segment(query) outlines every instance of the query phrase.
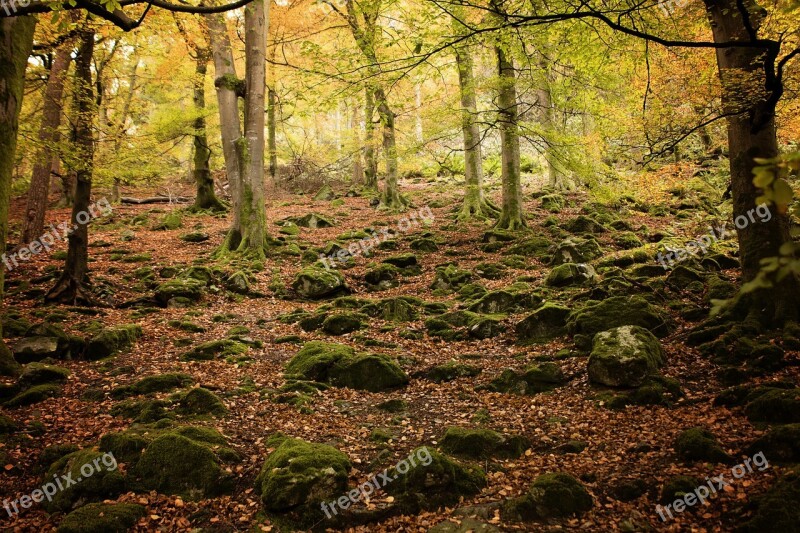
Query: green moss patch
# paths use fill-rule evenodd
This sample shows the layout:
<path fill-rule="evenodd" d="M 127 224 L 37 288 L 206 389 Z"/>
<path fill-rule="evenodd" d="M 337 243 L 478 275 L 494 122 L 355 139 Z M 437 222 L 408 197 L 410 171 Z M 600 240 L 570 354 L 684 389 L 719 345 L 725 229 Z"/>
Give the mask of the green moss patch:
<path fill-rule="evenodd" d="M 139 519 L 145 515 L 147 509 L 141 505 L 123 503 L 115 504 L 104 504 L 100 503 L 86 505 L 72 512 L 64 518 L 57 528 L 58 533 L 125 533 L 137 523 Z"/>

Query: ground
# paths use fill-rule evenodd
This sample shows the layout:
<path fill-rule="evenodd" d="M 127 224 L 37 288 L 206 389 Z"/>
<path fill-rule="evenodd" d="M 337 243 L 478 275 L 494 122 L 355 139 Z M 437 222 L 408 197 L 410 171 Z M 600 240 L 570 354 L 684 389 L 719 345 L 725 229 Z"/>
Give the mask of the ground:
<path fill-rule="evenodd" d="M 228 410 L 224 416 L 194 422 L 218 429 L 241 459 L 227 464 L 236 486 L 226 495 L 198 499 L 141 491 L 124 493 L 113 501 L 140 504 L 147 510 L 131 531 L 184 531 L 194 527 L 209 531 L 285 531 L 264 513 L 253 483 L 270 451 L 267 438 L 278 432 L 314 443 L 333 445 L 350 457 L 350 487 L 395 464 L 419 446 L 436 447 L 448 426 L 482 427 L 527 437 L 532 445 L 518 458 L 481 461 L 489 483 L 478 495 L 465 498 L 460 507 L 498 502 L 524 494 L 539 474 L 565 471 L 579 479 L 595 500 L 587 514 L 545 522 L 511 523 L 492 511 L 485 521 L 507 531 L 543 531 L 555 524 L 562 528 L 601 531 L 656 529 L 666 531 L 726 531 L 742 521 L 746 504 L 768 487 L 783 470 L 777 464 L 744 477 L 699 510 L 683 512 L 664 524 L 656 512 L 661 485 L 676 475 L 709 476 L 731 471 L 723 463 L 687 463 L 677 458 L 673 444 L 682 431 L 699 425 L 710 430 L 729 454 L 744 459 L 743 450 L 765 432 L 750 423 L 739 408 L 712 407 L 712 399 L 726 387 L 715 378 L 716 366 L 684 342 L 692 324 L 670 309 L 677 326 L 662 342 L 667 363 L 661 374 L 678 380 L 686 395 L 671 405 L 632 406 L 613 411 L 597 399 L 586 375 L 587 353 L 557 360 L 569 382 L 556 390 L 527 396 L 475 390 L 510 368 L 518 371 L 574 345 L 568 335 L 546 344 L 517 346 L 513 327 L 531 312 L 521 310 L 502 317 L 503 333 L 488 339 L 444 339 L 426 334 L 425 316 L 400 325 L 368 317 L 365 329 L 335 337 L 279 321 L 278 316 L 300 308 L 312 312 L 330 301 L 302 301 L 284 293 L 303 264 L 300 257 L 275 255 L 253 277 L 250 289 L 262 295 L 244 298 L 226 290 L 205 291 L 200 302 L 191 308 L 166 308 L 141 316 L 134 307 L 98 308 L 92 317 L 62 306 L 58 324 L 68 332 L 86 333 L 81 325 L 97 319 L 105 326 L 136 323 L 144 332 L 132 348 L 104 361 L 62 360 L 55 363 L 72 372 L 59 396 L 26 407 L 1 410 L 24 430 L 0 445 L 5 468 L 0 480 L 2 498 L 19 498 L 42 484 L 38 463 L 43 450 L 54 443 L 93 447 L 104 434 L 129 428 L 131 420 L 110 414 L 119 401 L 109 391 L 154 375 L 181 373 L 220 396 Z M 480 263 L 499 263 L 509 254 L 503 249 L 489 253 L 478 248 L 488 227 L 480 223 L 453 227 L 453 212 L 458 209 L 458 188 L 417 181 L 402 184 L 418 208 L 430 206 L 435 217 L 429 227 L 419 226 L 399 236 L 397 250 L 376 250 L 373 258 L 353 257 L 353 268 L 341 271 L 354 296 L 374 299 L 414 295 L 428 302 L 458 303 L 457 295 L 430 291 L 438 265 L 453 261 L 470 272 Z M 184 268 L 195 262 L 213 267 L 211 255 L 225 238 L 227 219 L 203 215 L 183 215 L 183 228 L 163 231 L 149 229 L 173 206 L 116 206 L 108 224 L 96 221 L 91 228 L 90 268 L 95 279 L 110 283 L 117 304 L 145 296 L 140 282 L 130 276 L 143 266 Z M 288 335 L 345 344 L 395 358 L 411 379 L 404 388 L 377 393 L 331 386 L 303 406 L 274 401 L 276 390 L 286 383 L 282 370 L 303 344 L 274 342 Z M 269 203 L 269 232 L 279 236 L 276 220 L 317 212 L 335 221 L 334 228 L 300 229 L 299 244 L 321 247 L 345 232 L 383 224 L 393 227 L 400 216 L 377 212 L 365 197 L 345 197 L 335 203 L 308 198 L 283 196 Z M 363 281 L 365 272 L 383 259 L 410 251 L 411 240 L 429 230 L 439 242 L 438 251 L 416 252 L 422 273 L 400 277 L 400 286 L 372 293 Z M 15 289 L 62 263 L 51 255 L 41 254 L 8 274 L 10 293 L 6 305 L 35 325 L 57 309 L 40 306 L 38 294 Z M 225 338 L 234 326 L 245 326 L 264 346 L 251 348 L 246 359 L 182 361 L 179 356 L 196 344 Z M 380 522 L 354 527 L 352 531 L 424 531 L 451 516 L 451 508 L 388 517 Z M 651 232 L 670 231 L 688 240 L 704 234 L 701 225 L 630 209 L 624 214 L 634 233 L 644 224 Z M 552 268 L 531 255 L 520 268 L 507 268 L 492 279 L 474 279 L 490 290 L 504 289 L 524 276 L 534 288 L 541 286 Z M 48 514 L 37 504 L 12 519 L 0 508 L 2 528 L 18 531 L 47 531 L 57 526 L 65 514 Z M 424 377 L 431 368 L 453 360 L 480 367 L 482 372 L 438 384 Z M 527 193 L 525 207 L 532 227 L 538 232 L 550 213 L 541 208 L 541 201 Z M 643 480 L 646 492 L 630 502 L 620 501 L 614 488 L 622 481 Z M 588 196 L 569 195 L 567 207 L 555 215 L 560 222 L 577 218 Z M 396 415 L 375 407 L 390 399 L 404 399 L 408 410 Z M 578 453 L 558 453 L 558 447 L 571 441 L 585 441 L 586 447 Z M 790 365 L 769 376 L 797 382 L 797 367 Z M 206 232 L 211 238 L 198 244 L 178 239 L 193 231 Z M 195 311 L 189 319 L 203 331 L 190 332 L 174 326 L 187 320 L 187 311 Z M 615 250 L 611 232 L 596 235 L 604 250 Z M 68 210 L 50 211 L 47 223 L 68 220 Z M 130 226 L 133 216 L 148 214 L 146 225 Z M 369 504 L 375 506 L 393 499 L 381 492 Z M 51 282 L 40 280 L 27 289 L 46 289 Z M 138 262 L 124 262 L 131 254 L 147 254 Z M 24 209 L 21 200 L 11 208 L 17 217 Z M 369 437 L 378 428 L 390 440 Z M 126 230 L 135 232 L 134 240 L 121 240 Z M 408 338 L 408 330 L 421 334 L 421 339 Z M 787 353 L 787 359 L 797 362 L 797 353 Z M 168 393 L 157 393 L 151 398 L 168 398 Z"/>

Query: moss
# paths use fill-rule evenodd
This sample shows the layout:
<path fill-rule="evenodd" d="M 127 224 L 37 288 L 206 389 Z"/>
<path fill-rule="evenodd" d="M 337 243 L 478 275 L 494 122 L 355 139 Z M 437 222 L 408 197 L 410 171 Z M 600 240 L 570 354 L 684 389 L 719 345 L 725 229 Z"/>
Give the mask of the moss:
<path fill-rule="evenodd" d="M 0 340 L 0 376 L 16 377 L 20 374 L 22 367 L 2 340 Z"/>
<path fill-rule="evenodd" d="M 567 319 L 567 328 L 569 333 L 585 335 L 588 339 L 587 345 L 596 333 L 622 326 L 638 326 L 649 330 L 657 336 L 664 336 L 672 330 L 672 324 L 669 318 L 639 296 L 626 297 L 619 296 L 610 298 L 598 303 L 573 312 Z M 580 346 L 582 348 L 589 346 Z"/>
<path fill-rule="evenodd" d="M 690 476 L 681 475 L 670 478 L 662 487 L 660 497 L 660 502 L 663 504 L 670 504 L 678 498 L 682 498 L 684 495 L 694 491 L 699 486 L 702 484 L 698 479 Z"/>
<path fill-rule="evenodd" d="M 17 395 L 3 405 L 8 408 L 13 408 L 27 406 L 35 404 L 59 395 L 61 391 L 60 386 L 53 384 L 45 384 L 32 387 Z"/>
<path fill-rule="evenodd" d="M 436 383 L 448 382 L 463 377 L 473 377 L 478 375 L 482 372 L 481 368 L 475 366 L 462 364 L 455 361 L 450 362 L 440 365 L 434 367 L 426 373 L 426 377 L 430 380 Z"/>
<path fill-rule="evenodd" d="M 530 446 L 530 441 L 524 437 L 518 435 L 506 436 L 488 429 L 471 429 L 456 427 L 449 427 L 440 442 L 441 449 L 448 454 L 475 459 L 486 459 L 491 457 L 510 458 L 516 458 L 522 455 Z"/>
<path fill-rule="evenodd" d="M 568 308 L 550 303 L 546 303 L 544 306 L 537 310 L 517 324 L 515 330 L 519 344 L 545 343 L 563 335 L 566 333 L 565 321 L 570 312 Z"/>
<path fill-rule="evenodd" d="M 290 376 L 296 376 L 309 381 L 326 382 L 329 378 L 329 372 L 335 363 L 344 358 L 354 357 L 354 350 L 347 345 L 328 343 L 317 341 L 312 341 L 305 344 L 295 357 L 291 359 L 285 368 L 285 375 Z"/>
<path fill-rule="evenodd" d="M 56 493 L 51 501 L 45 501 L 41 503 L 48 512 L 63 511 L 70 511 L 77 503 L 96 502 L 115 497 L 126 489 L 124 479 L 117 467 L 116 462 L 108 467 L 108 457 L 102 453 L 87 449 L 68 454 L 57 461 L 52 465 L 45 476 L 46 480 L 52 480 L 54 476 L 65 476 L 70 477 L 75 483 Z M 84 476 L 80 470 L 86 465 L 90 465 L 93 472 L 91 476 Z"/>
<path fill-rule="evenodd" d="M 594 383 L 615 387 L 637 387 L 643 384 L 648 376 L 655 375 L 664 364 L 664 353 L 658 340 L 653 334 L 643 328 L 635 326 L 624 326 L 602 332 L 595 336 L 592 350 L 588 364 L 589 380 Z"/>
<path fill-rule="evenodd" d="M 66 368 L 39 363 L 31 363 L 26 365 L 23 372 L 18 381 L 18 386 L 23 389 L 26 389 L 36 385 L 52 383 L 62 383 L 66 381 L 70 375 L 70 371 Z"/>
<path fill-rule="evenodd" d="M 315 504 L 338 497 L 346 491 L 348 477 L 351 465 L 347 456 L 335 448 L 325 445 L 306 442 L 298 439 L 286 438 L 272 439 L 267 445 L 277 445 L 276 449 L 267 458 L 255 482 L 256 490 L 267 510 L 276 511 L 286 511 L 299 506 L 308 506 L 311 511 L 321 512 Z"/>
<path fill-rule="evenodd" d="M 788 532 L 797 531 L 800 520 L 800 472 L 796 469 L 778 479 L 776 483 L 765 493 L 755 498 L 756 511 L 752 518 L 740 528 L 743 532 L 750 533 L 773 532 Z"/>
<path fill-rule="evenodd" d="M 531 395 L 551 391 L 566 383 L 566 378 L 560 366 L 552 361 L 530 366 L 522 373 L 518 373 L 511 369 L 504 370 L 500 375 L 487 385 L 481 386 L 476 390 L 489 390 L 495 392 Z"/>
<path fill-rule="evenodd" d="M 0 436 L 9 434 L 13 433 L 17 431 L 18 427 L 14 421 L 10 418 L 4 415 L 0 415 Z"/>
<path fill-rule="evenodd" d="M 186 278 L 176 278 L 165 282 L 159 285 L 155 290 L 154 296 L 160 305 L 165 306 L 172 300 L 176 298 L 184 298 L 191 302 L 195 302 L 200 300 L 204 289 L 206 285 L 205 283 L 196 279 Z"/>
<path fill-rule="evenodd" d="M 382 402 L 375 407 L 378 409 L 386 412 L 393 413 L 400 413 L 406 411 L 408 407 L 407 402 L 401 399 L 391 399 L 386 401 Z"/>
<path fill-rule="evenodd" d="M 176 210 L 175 210 L 168 213 L 157 223 L 151 229 L 157 231 L 170 230 L 174 230 L 178 229 L 182 227 L 182 217 L 180 213 Z"/>
<path fill-rule="evenodd" d="M 374 428 L 370 433 L 368 438 L 371 442 L 380 443 L 387 443 L 392 440 L 395 436 L 390 430 L 383 428 Z"/>
<path fill-rule="evenodd" d="M 110 433 L 102 436 L 99 442 L 99 449 L 104 452 L 111 452 L 117 460 L 130 466 L 136 463 L 149 442 L 147 439 L 133 432 L 126 431 Z"/>
<path fill-rule="evenodd" d="M 762 452 L 772 461 L 791 462 L 800 462 L 800 424 L 788 424 L 770 428 L 765 434 L 750 445 L 748 454 L 752 455 Z"/>
<path fill-rule="evenodd" d="M 171 327 L 185 331 L 195 333 L 205 332 L 206 328 L 189 321 L 174 320 L 170 320 L 167 324 Z"/>
<path fill-rule="evenodd" d="M 142 327 L 133 323 L 114 327 L 106 328 L 88 342 L 85 353 L 85 358 L 92 361 L 102 359 L 128 349 L 142 336 Z"/>
<path fill-rule="evenodd" d="M 57 531 L 59 533 L 125 533 L 137 523 L 138 519 L 146 514 L 146 509 L 140 505 L 123 503 L 117 504 L 88 504 L 74 511 L 65 517 L 59 525 Z"/>
<path fill-rule="evenodd" d="M 569 517 L 587 512 L 593 507 L 593 498 L 579 481 L 570 475 L 562 473 L 549 473 L 537 477 L 526 494 L 518 498 L 510 500 L 503 505 L 502 516 L 507 519 L 525 521 L 553 518 Z"/>
<path fill-rule="evenodd" d="M 779 423 L 796 423 L 800 422 L 800 389 L 771 389 L 759 394 L 746 405 L 745 409 L 745 413 L 751 422 Z"/>
<path fill-rule="evenodd" d="M 382 263 L 392 265 L 396 267 L 401 269 L 415 266 L 419 265 L 418 260 L 416 255 L 411 253 L 406 253 L 389 257 L 383 260 Z"/>
<path fill-rule="evenodd" d="M 215 359 L 223 359 L 228 357 L 246 354 L 249 350 L 247 345 L 239 341 L 228 339 L 222 339 L 203 343 L 184 353 L 180 357 L 182 361 L 207 361 Z"/>
<path fill-rule="evenodd" d="M 335 297 L 343 294 L 349 292 L 345 284 L 344 278 L 338 271 L 310 266 L 302 269 L 296 276 L 292 284 L 292 288 L 300 297 L 312 300 Z"/>
<path fill-rule="evenodd" d="M 722 449 L 715 436 L 705 428 L 696 427 L 683 431 L 677 438 L 675 444 L 675 450 L 679 457 L 687 461 L 706 461 L 726 463 L 730 461 L 731 457 Z"/>
<path fill-rule="evenodd" d="M 585 264 L 564 263 L 555 267 L 549 274 L 545 281 L 545 285 L 549 287 L 561 287 L 590 284 L 594 283 L 597 277 L 595 270 L 591 265 Z"/>
<path fill-rule="evenodd" d="M 389 477 L 396 480 L 383 488 L 395 498 L 400 508 L 407 512 L 416 512 L 421 509 L 434 509 L 441 506 L 452 506 L 463 496 L 469 496 L 479 493 L 486 484 L 485 473 L 478 468 L 462 465 L 429 448 L 419 448 L 411 452 L 410 456 L 419 459 L 414 465 L 406 458 L 408 469 L 404 474 L 394 468 L 390 469 Z"/>
<path fill-rule="evenodd" d="M 352 358 L 343 359 L 337 363 L 331 371 L 331 380 L 332 384 L 359 390 L 365 390 L 373 392 L 378 392 L 392 389 L 406 385 L 409 381 L 406 375 L 396 362 L 384 355 L 360 354 Z"/>
<path fill-rule="evenodd" d="M 436 268 L 436 277 L 431 285 L 431 289 L 441 289 L 451 291 L 456 291 L 472 280 L 472 272 L 460 269 L 455 265 L 451 264 Z"/>
<path fill-rule="evenodd" d="M 45 473 L 56 462 L 66 456 L 80 450 L 80 447 L 74 444 L 54 444 L 43 449 L 36 463 L 36 469 L 37 473 Z"/>
<path fill-rule="evenodd" d="M 167 392 L 190 385 L 194 382 L 194 378 L 188 374 L 178 373 L 163 374 L 145 377 L 137 382 L 132 386 L 132 390 L 137 394 L 148 394 L 160 392 Z"/>
<path fill-rule="evenodd" d="M 361 307 L 361 312 L 373 317 L 376 317 L 387 321 L 398 322 L 405 322 L 417 320 L 419 315 L 414 303 L 410 302 L 408 298 L 400 297 L 398 298 L 389 298 L 381 300 L 377 302 L 366 304 Z"/>
<path fill-rule="evenodd" d="M 342 335 L 356 331 L 365 327 L 366 325 L 363 320 L 367 317 L 359 313 L 351 313 L 343 312 L 330 315 L 322 322 L 321 327 L 328 334 L 337 336 Z"/>
<path fill-rule="evenodd" d="M 397 280 L 401 273 L 400 269 L 394 265 L 382 264 L 366 271 L 364 278 L 365 282 L 374 289 L 377 288 L 384 289 L 397 286 L 400 284 Z"/>
<path fill-rule="evenodd" d="M 215 417 L 222 417 L 227 413 L 227 409 L 222 401 L 212 392 L 204 388 L 199 387 L 192 389 L 179 399 L 176 412 L 183 415 L 211 415 Z"/>
<path fill-rule="evenodd" d="M 139 423 L 147 423 L 156 422 L 164 418 L 168 418 L 173 415 L 166 409 L 172 406 L 169 402 L 162 400 L 145 400 L 137 401 L 127 400 L 119 403 L 111 408 L 110 415 L 119 417 L 130 418 Z"/>
<path fill-rule="evenodd" d="M 184 436 L 169 433 L 160 436 L 148 445 L 137 464 L 131 469 L 131 475 L 141 487 L 147 490 L 155 490 L 165 494 L 181 495 L 191 499 L 216 495 L 224 492 L 231 488 L 230 480 L 226 477 L 218 464 L 215 456 L 210 449 Z"/>

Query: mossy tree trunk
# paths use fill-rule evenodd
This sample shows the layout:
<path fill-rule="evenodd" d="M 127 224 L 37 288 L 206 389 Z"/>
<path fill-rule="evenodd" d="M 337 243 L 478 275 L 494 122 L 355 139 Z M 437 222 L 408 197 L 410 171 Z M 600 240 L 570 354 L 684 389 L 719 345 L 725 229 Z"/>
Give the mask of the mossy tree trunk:
<path fill-rule="evenodd" d="M 753 183 L 755 158 L 773 158 L 779 154 L 775 120 L 775 109 L 783 89 L 780 80 L 768 79 L 767 73 L 773 76 L 774 65 L 766 64 L 767 55 L 762 48 L 743 46 L 717 49 L 716 55 L 722 88 L 722 103 L 726 114 L 734 217 L 744 216 L 756 206 L 760 192 Z M 743 277 L 745 282 L 753 280 L 760 273 L 762 260 L 779 256 L 781 245 L 791 241 L 789 214 L 778 212 L 773 205 L 770 209 L 773 216 L 769 221 L 750 224 L 738 231 L 738 236 Z M 715 42 L 751 42 L 758 33 L 763 19 L 762 8 L 753 2 L 740 3 L 735 0 L 705 0 Z M 772 287 L 749 295 L 750 314 L 768 326 L 782 326 L 786 321 L 797 320 L 800 313 L 800 286 L 796 277 L 788 276 Z"/>
<path fill-rule="evenodd" d="M 501 143 L 502 190 L 503 194 L 501 213 L 496 228 L 515 231 L 526 227 L 522 204 L 520 161 L 520 147 L 518 117 L 518 105 L 516 91 L 515 69 L 511 59 L 500 45 L 495 50 L 497 58 L 499 81 L 498 101 L 499 109 L 498 117 Z"/>
<path fill-rule="evenodd" d="M 352 134 L 353 160 L 352 171 L 352 181 L 354 185 L 363 183 L 365 175 L 362 155 L 361 124 L 361 107 L 357 101 L 352 107 L 350 127 Z"/>
<path fill-rule="evenodd" d="M 544 155 L 548 169 L 548 187 L 555 190 L 564 191 L 574 190 L 574 185 L 565 172 L 561 161 L 562 157 L 557 147 L 558 129 L 557 110 L 552 96 L 553 72 L 552 67 L 543 54 L 539 54 L 540 71 L 542 74 L 541 87 L 537 92 L 537 102 L 539 109 L 539 118 L 545 133 L 544 141 L 545 145 Z"/>
<path fill-rule="evenodd" d="M 365 177 L 365 186 L 367 189 L 377 191 L 378 187 L 378 180 L 377 176 L 378 168 L 378 164 L 377 151 L 375 145 L 375 126 L 374 117 L 375 107 L 374 88 L 368 86 L 365 92 L 365 111 L 364 115 L 365 127 L 364 155 L 365 159 L 365 167 L 364 171 Z"/>
<path fill-rule="evenodd" d="M 463 205 L 457 217 L 459 221 L 485 220 L 491 217 L 496 217 L 499 213 L 499 209 L 484 196 L 481 137 L 477 117 L 477 104 L 473 62 L 468 46 L 456 46 L 455 51 L 456 63 L 458 72 L 461 107 L 461 120 L 464 144 L 465 170 L 465 195 Z M 456 35 L 462 35 L 466 28 L 459 19 L 463 16 L 463 11 L 458 11 L 459 18 L 453 18 L 453 28 Z"/>
<path fill-rule="evenodd" d="M 73 45 L 70 39 L 57 48 L 50 70 L 42 106 L 42 120 L 39 131 L 40 148 L 35 157 L 27 201 L 26 215 L 23 224 L 22 242 L 29 243 L 43 234 L 45 217 L 50 189 L 50 178 L 57 145 L 60 139 L 60 129 L 63 110 L 63 98 L 66 75 L 70 64 Z"/>
<path fill-rule="evenodd" d="M 68 251 L 64 270 L 55 285 L 44 298 L 48 302 L 56 302 L 74 305 L 93 305 L 97 303 L 91 292 L 88 264 L 88 223 L 84 218 L 90 211 L 90 204 L 95 144 L 93 137 L 93 128 L 96 116 L 97 108 L 92 80 L 92 60 L 95 44 L 95 35 L 93 31 L 84 30 L 81 34 L 80 48 L 75 62 L 76 66 L 75 71 L 78 95 L 77 99 L 78 111 L 75 127 L 76 175 L 75 198 L 71 220 L 71 231 L 68 238 Z"/>
<path fill-rule="evenodd" d="M 225 206 L 217 197 L 215 193 L 214 182 L 210 167 L 211 150 L 208 143 L 206 115 L 206 97 L 205 86 L 208 64 L 211 59 L 211 52 L 208 48 L 195 47 L 195 76 L 193 82 L 193 100 L 196 116 L 193 126 L 194 132 L 193 176 L 196 186 L 196 196 L 193 208 L 197 210 L 210 210 L 216 212 L 222 212 L 226 210 Z"/>
<path fill-rule="evenodd" d="M 8 235 L 8 224 L 11 183 L 13 174 L 17 143 L 18 122 L 24 91 L 25 73 L 32 48 L 36 19 L 30 16 L 0 19 L 0 22 L 0 124 L 0 254 L 5 254 Z M 0 363 L 7 361 L 9 367 L 14 366 L 13 358 L 2 339 L 2 328 L 0 324 Z M 0 304 L 2 304 L 5 268 L 0 265 Z"/>
<path fill-rule="evenodd" d="M 400 194 L 398 188 L 398 158 L 396 144 L 395 115 L 388 104 L 385 92 L 381 87 L 375 90 L 375 99 L 382 126 L 383 138 L 383 148 L 386 165 L 386 177 L 381 197 L 381 207 L 390 210 L 403 210 L 407 204 Z"/>

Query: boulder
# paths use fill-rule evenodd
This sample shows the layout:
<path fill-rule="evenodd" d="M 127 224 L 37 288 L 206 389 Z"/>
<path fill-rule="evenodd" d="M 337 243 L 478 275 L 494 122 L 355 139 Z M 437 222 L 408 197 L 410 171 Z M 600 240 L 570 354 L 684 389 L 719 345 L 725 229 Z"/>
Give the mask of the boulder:
<path fill-rule="evenodd" d="M 545 280 L 545 285 L 553 287 L 563 287 L 575 285 L 582 285 L 594 283 L 596 281 L 597 275 L 593 267 L 587 264 L 582 264 L 567 263 L 557 266 L 553 269 Z"/>
<path fill-rule="evenodd" d="M 180 397 L 176 411 L 178 414 L 187 415 L 210 415 L 219 418 L 227 414 L 227 409 L 224 404 L 217 395 L 207 389 L 200 387 L 192 389 Z"/>
<path fill-rule="evenodd" d="M 458 268 L 456 265 L 451 264 L 442 266 L 436 268 L 436 275 L 430 289 L 441 289 L 451 291 L 457 291 L 463 286 L 471 281 L 472 277 L 472 272 Z"/>
<path fill-rule="evenodd" d="M 588 369 L 589 379 L 592 383 L 615 387 L 636 387 L 642 385 L 648 376 L 655 375 L 665 362 L 663 350 L 657 338 L 645 329 L 637 326 L 623 326 L 597 334 L 594 339 L 592 351 L 588 363 Z"/>
<path fill-rule="evenodd" d="M 55 359 L 59 359 L 63 358 L 64 352 L 63 342 L 58 337 L 45 337 L 35 336 L 22 339 L 14 345 L 12 350 L 13 356 L 16 362 L 24 364 L 33 362 L 37 362 L 47 358 Z M 20 369 L 16 366 L 8 362 L 5 366 L 9 369 Z"/>
<path fill-rule="evenodd" d="M 343 276 L 337 271 L 310 266 L 302 269 L 296 276 L 292 284 L 292 288 L 302 298 L 313 300 L 336 297 L 349 292 L 346 286 Z"/>
<path fill-rule="evenodd" d="M 573 335 L 581 335 L 575 339 L 577 345 L 583 349 L 589 349 L 594 336 L 598 333 L 622 326 L 638 326 L 649 330 L 659 337 L 663 337 L 670 333 L 672 326 L 672 320 L 644 299 L 638 296 L 617 296 L 605 299 L 601 302 L 588 305 L 582 309 L 573 311 L 567 319 L 567 332 Z"/>
<path fill-rule="evenodd" d="M 322 330 L 331 335 L 338 336 L 357 331 L 367 326 L 364 321 L 367 317 L 359 313 L 341 312 L 328 315 L 321 324 Z"/>
<path fill-rule="evenodd" d="M 31 363 L 26 365 L 19 379 L 17 385 L 24 390 L 37 385 L 52 383 L 61 383 L 66 382 L 70 374 L 69 370 L 61 367 L 37 363 Z"/>
<path fill-rule="evenodd" d="M 458 427 L 449 427 L 439 443 L 442 451 L 450 455 L 474 459 L 486 459 L 494 457 L 512 459 L 521 456 L 530 446 L 530 441 L 525 437 L 518 435 L 504 435 L 489 429 L 470 429 Z"/>
<path fill-rule="evenodd" d="M 504 519 L 516 521 L 530 521 L 554 518 L 564 518 L 583 514 L 592 509 L 594 502 L 592 497 L 581 483 L 571 475 L 563 473 L 547 473 L 536 478 L 527 493 L 522 496 L 506 501 L 502 507 L 501 515 Z"/>
<path fill-rule="evenodd" d="M 62 520 L 57 529 L 57 533 L 125 533 L 135 526 L 139 519 L 146 514 L 146 508 L 137 504 L 123 503 L 112 504 L 100 503 L 92 503 L 79 508 L 69 514 Z"/>
<path fill-rule="evenodd" d="M 92 361 L 102 359 L 116 354 L 132 347 L 135 342 L 142 336 L 142 330 L 141 326 L 134 324 L 127 324 L 127 325 L 105 328 L 88 342 L 84 357 L 88 360 Z"/>
<path fill-rule="evenodd" d="M 61 458 L 51 465 L 44 479 L 52 480 L 56 476 L 70 478 L 76 482 L 53 495 L 52 501 L 43 501 L 42 505 L 49 512 L 67 512 L 81 504 L 96 502 L 115 497 L 123 492 L 125 488 L 124 479 L 118 468 L 116 460 L 111 456 L 90 449 L 86 449 L 71 453 Z M 92 469 L 92 473 L 89 477 L 81 473 L 83 467 Z"/>
<path fill-rule="evenodd" d="M 795 463 L 800 462 L 800 424 L 797 423 L 793 424 L 781 425 L 769 428 L 767 432 L 750 445 L 748 449 L 748 455 L 753 455 L 761 452 L 772 461 L 789 462 Z"/>
<path fill-rule="evenodd" d="M 561 242 L 556 246 L 550 263 L 554 266 L 567 263 L 573 263 L 575 264 L 586 263 L 602 256 L 603 253 L 597 241 L 592 238 L 587 239 L 571 238 Z"/>
<path fill-rule="evenodd" d="M 770 532 L 779 533 L 797 531 L 800 520 L 800 470 L 794 469 L 777 479 L 769 490 L 753 499 L 756 509 L 751 519 L 742 525 L 740 529 L 743 533 L 761 533 Z"/>
<path fill-rule="evenodd" d="M 714 435 L 706 429 L 701 427 L 695 427 L 686 430 L 680 433 L 675 442 L 675 451 L 680 458 L 686 461 L 705 461 L 725 463 L 729 462 L 731 458 L 722 448 Z"/>
<path fill-rule="evenodd" d="M 566 321 L 571 312 L 568 308 L 557 305 L 551 303 L 547 303 L 517 324 L 516 331 L 517 339 L 520 344 L 538 343 L 545 343 L 566 334 Z"/>
<path fill-rule="evenodd" d="M 202 298 L 202 294 L 206 284 L 202 281 L 190 278 L 175 278 L 160 284 L 155 290 L 154 296 L 158 303 L 163 306 L 169 305 L 170 301 L 181 298 L 191 302 L 197 302 Z"/>
<path fill-rule="evenodd" d="M 250 348 L 245 344 L 237 340 L 229 339 L 221 339 L 200 344 L 180 356 L 181 361 L 207 361 L 215 359 L 224 359 L 243 355 L 247 353 Z"/>

